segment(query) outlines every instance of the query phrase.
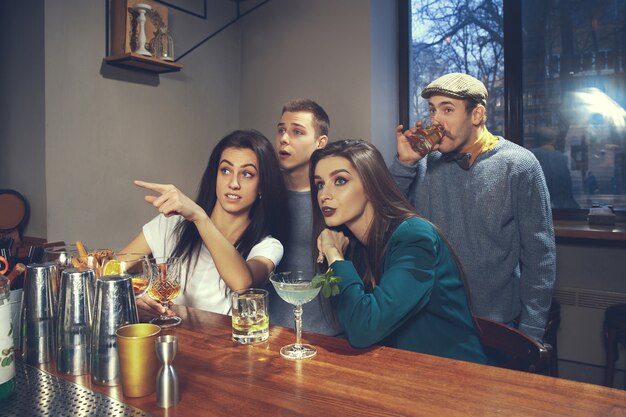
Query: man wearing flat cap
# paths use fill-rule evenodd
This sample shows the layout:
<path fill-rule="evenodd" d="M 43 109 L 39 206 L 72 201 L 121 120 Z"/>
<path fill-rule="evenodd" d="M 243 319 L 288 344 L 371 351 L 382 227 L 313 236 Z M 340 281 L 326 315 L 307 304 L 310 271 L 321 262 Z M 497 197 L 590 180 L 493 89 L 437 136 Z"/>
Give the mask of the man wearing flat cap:
<path fill-rule="evenodd" d="M 555 280 L 555 245 L 549 195 L 540 164 L 530 151 L 488 131 L 486 127 L 486 102 L 488 94 L 484 84 L 475 78 L 461 73 L 449 73 L 432 82 L 420 93 L 428 102 L 431 124 L 442 126 L 444 135 L 440 143 L 433 146 L 433 151 L 424 156 L 412 149 L 407 137 L 416 132 L 415 127 L 403 132 L 402 124 L 396 128 L 397 156 L 390 167 L 396 181 L 409 198 L 419 213 L 440 227 L 459 256 L 465 271 L 474 314 L 514 326 L 539 341 L 543 338 Z"/>

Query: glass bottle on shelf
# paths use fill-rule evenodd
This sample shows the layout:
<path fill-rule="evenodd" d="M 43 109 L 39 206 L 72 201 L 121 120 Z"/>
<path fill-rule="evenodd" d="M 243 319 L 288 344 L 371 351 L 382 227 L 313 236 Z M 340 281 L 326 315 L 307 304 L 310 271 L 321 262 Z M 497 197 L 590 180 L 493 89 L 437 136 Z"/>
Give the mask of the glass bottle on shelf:
<path fill-rule="evenodd" d="M 12 332 L 18 329 L 12 329 L 9 280 L 4 276 L 0 274 L 0 400 L 9 396 L 15 389 L 15 375 L 14 352 Z"/>
<path fill-rule="evenodd" d="M 158 32 L 154 38 L 153 49 L 154 56 L 159 59 L 172 62 L 174 61 L 174 52 L 173 39 L 168 30 L 166 26 L 161 26 L 158 30 Z"/>

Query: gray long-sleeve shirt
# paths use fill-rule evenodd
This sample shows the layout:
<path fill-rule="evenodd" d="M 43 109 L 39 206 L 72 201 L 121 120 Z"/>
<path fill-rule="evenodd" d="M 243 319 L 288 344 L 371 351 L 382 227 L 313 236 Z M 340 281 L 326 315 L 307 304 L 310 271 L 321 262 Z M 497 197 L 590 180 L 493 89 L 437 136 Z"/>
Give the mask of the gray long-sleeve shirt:
<path fill-rule="evenodd" d="M 519 329 L 538 340 L 543 337 L 555 281 L 556 254 L 549 196 L 541 166 L 531 152 L 499 136 L 497 146 L 479 156 L 468 172 L 453 162 L 445 162 L 440 152 L 433 152 L 412 166 L 404 165 L 396 158 L 390 167 L 390 171 L 419 213 L 440 227 L 460 259 L 466 273 L 475 315 L 506 323 L 519 318 Z"/>
<path fill-rule="evenodd" d="M 276 268 L 277 272 L 295 271 L 300 270 L 311 278 L 316 274 L 314 260 L 313 260 L 315 244 L 312 234 L 312 209 L 310 192 L 302 192 L 288 191 L 288 201 L 290 213 L 289 238 L 284 244 L 285 251 L 282 260 Z M 303 306 L 302 325 L 302 330 L 322 334 L 336 336 L 342 333 L 341 327 L 335 317 L 330 300 L 320 296 Z M 265 287 L 269 292 L 269 312 L 271 324 L 295 328 L 293 306 L 279 297 L 272 285 L 269 281 Z"/>

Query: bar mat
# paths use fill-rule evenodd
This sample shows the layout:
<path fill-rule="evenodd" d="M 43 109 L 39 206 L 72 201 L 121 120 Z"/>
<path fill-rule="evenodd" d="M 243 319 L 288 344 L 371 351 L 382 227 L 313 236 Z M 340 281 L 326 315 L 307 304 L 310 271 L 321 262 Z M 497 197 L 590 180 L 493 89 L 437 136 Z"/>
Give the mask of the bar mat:
<path fill-rule="evenodd" d="M 16 373 L 16 390 L 10 397 L 0 402 L 0 417 L 61 416 L 119 416 L 152 417 L 152 415 L 104 395 L 94 392 L 74 383 L 67 381 L 18 361 L 15 361 Z"/>

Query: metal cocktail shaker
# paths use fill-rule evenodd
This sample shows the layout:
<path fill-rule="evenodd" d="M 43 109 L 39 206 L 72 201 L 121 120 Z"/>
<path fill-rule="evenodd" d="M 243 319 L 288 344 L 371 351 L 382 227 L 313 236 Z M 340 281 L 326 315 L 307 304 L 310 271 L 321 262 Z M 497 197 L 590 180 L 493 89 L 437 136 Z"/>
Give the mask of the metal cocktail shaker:
<path fill-rule="evenodd" d="M 56 354 L 55 345 L 55 327 L 57 300 L 57 268 L 53 262 L 39 264 L 32 264 L 27 266 L 21 313 L 21 352 L 23 360 L 29 364 L 37 364 L 46 363 L 54 359 Z"/>
<path fill-rule="evenodd" d="M 121 381 L 117 345 L 116 330 L 123 325 L 138 323 L 138 314 L 132 284 L 131 277 L 127 275 L 110 275 L 99 277 L 96 281 L 96 290 L 91 341 L 91 367 L 92 381 L 97 384 L 110 386 L 119 385 Z"/>
<path fill-rule="evenodd" d="M 158 372 L 156 380 L 157 406 L 164 408 L 172 407 L 178 403 L 180 399 L 179 394 L 179 385 L 178 376 L 172 363 L 177 352 L 177 336 L 167 335 L 165 336 L 160 336 L 156 339 L 155 346 L 157 356 L 163 364 Z"/>
<path fill-rule="evenodd" d="M 61 275 L 58 305 L 57 338 L 57 368 L 58 372 L 75 375 L 81 375 L 89 372 L 91 343 L 91 333 L 95 275 L 92 270 L 82 271 L 72 268 L 63 271 Z"/>

